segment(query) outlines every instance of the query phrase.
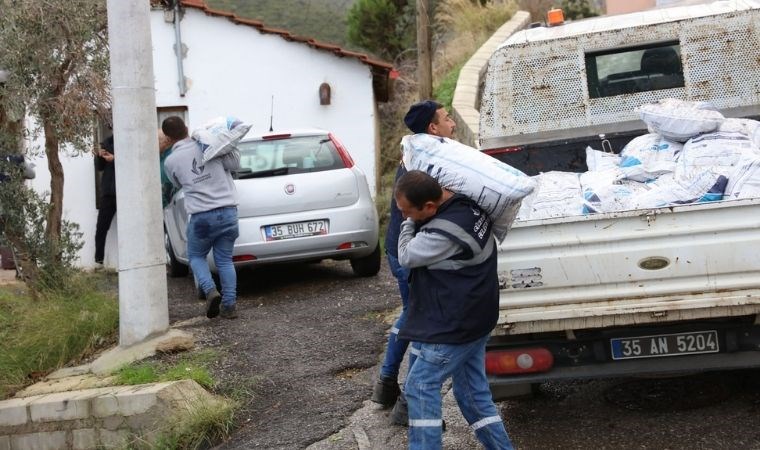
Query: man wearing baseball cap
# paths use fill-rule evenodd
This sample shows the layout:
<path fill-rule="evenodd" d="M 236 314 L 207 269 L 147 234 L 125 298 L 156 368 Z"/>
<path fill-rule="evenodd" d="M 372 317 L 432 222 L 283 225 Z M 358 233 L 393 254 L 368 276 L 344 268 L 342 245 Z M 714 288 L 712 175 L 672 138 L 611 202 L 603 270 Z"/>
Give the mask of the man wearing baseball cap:
<path fill-rule="evenodd" d="M 392 422 L 398 425 L 407 425 L 407 404 L 398 384 L 399 369 L 410 341 L 398 339 L 398 332 L 405 322 L 409 295 L 409 287 L 408 282 L 409 270 L 398 263 L 398 241 L 400 229 L 403 218 L 394 198 L 391 197 L 390 217 L 385 240 L 386 254 L 390 269 L 397 280 L 402 303 L 402 311 L 392 328 L 388 339 L 384 361 L 381 367 L 379 378 L 374 386 L 371 400 L 385 408 L 394 407 L 391 416 Z M 456 125 L 444 106 L 432 100 L 425 100 L 412 104 L 404 118 L 404 123 L 414 134 L 423 133 L 453 139 Z M 402 162 L 398 167 L 395 181 L 407 172 Z M 410 354 L 409 364 L 410 368 L 415 358 Z"/>

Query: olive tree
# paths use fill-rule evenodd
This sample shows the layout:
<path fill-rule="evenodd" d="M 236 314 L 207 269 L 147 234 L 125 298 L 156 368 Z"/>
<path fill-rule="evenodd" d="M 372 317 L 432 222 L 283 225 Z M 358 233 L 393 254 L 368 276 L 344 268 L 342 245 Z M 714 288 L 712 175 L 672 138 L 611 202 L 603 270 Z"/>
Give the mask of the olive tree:
<path fill-rule="evenodd" d="M 9 117 L 5 124 L 0 124 L 0 131 L 8 128 L 7 124 L 20 116 L 29 118 L 30 125 L 23 132 L 28 140 L 43 133 L 44 137 L 44 151 L 51 176 L 49 198 L 43 212 L 44 232 L 53 260 L 64 259 L 62 246 L 63 211 L 64 173 L 59 154 L 65 149 L 88 149 L 92 147 L 94 111 L 106 118 L 109 105 L 106 0 L 0 0 L 0 68 L 7 74 L 5 82 L 0 88 L 0 118 Z"/>

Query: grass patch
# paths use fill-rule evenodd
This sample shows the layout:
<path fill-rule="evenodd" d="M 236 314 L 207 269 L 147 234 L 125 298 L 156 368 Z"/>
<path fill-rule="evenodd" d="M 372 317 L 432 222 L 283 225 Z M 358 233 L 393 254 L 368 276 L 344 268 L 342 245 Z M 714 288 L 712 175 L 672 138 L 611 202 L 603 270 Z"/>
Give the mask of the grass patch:
<path fill-rule="evenodd" d="M 225 399 L 211 402 L 198 402 L 190 406 L 188 410 L 174 417 L 165 428 L 150 438 L 140 437 L 133 437 L 126 448 L 131 449 L 156 449 L 169 450 L 210 448 L 227 439 L 234 427 L 235 411 L 239 408 L 237 402 Z"/>
<path fill-rule="evenodd" d="M 0 398 L 4 398 L 34 381 L 36 377 L 46 374 L 71 362 L 81 360 L 100 348 L 114 342 L 118 325 L 118 303 L 114 294 L 101 289 L 107 274 L 76 273 L 67 283 L 66 292 L 42 292 L 35 301 L 23 285 L 0 287 Z"/>
<path fill-rule="evenodd" d="M 434 97 L 450 111 L 452 104 L 454 91 L 456 87 L 459 75 L 462 68 L 464 66 L 464 62 L 463 62 L 456 65 L 447 72 L 439 81 L 434 91 Z"/>
<path fill-rule="evenodd" d="M 205 448 L 225 440 L 230 434 L 234 425 L 234 413 L 236 408 L 234 404 L 228 401 L 211 404 L 204 403 L 196 406 L 172 425 L 172 431 L 160 437 L 154 448 L 169 449 L 192 449 Z"/>
<path fill-rule="evenodd" d="M 189 379 L 193 380 L 205 388 L 213 388 L 215 383 L 208 368 L 210 362 L 217 359 L 217 352 L 209 350 L 182 355 L 176 362 L 166 362 L 155 360 L 139 362 L 123 367 L 116 372 L 116 384 L 133 385 Z"/>

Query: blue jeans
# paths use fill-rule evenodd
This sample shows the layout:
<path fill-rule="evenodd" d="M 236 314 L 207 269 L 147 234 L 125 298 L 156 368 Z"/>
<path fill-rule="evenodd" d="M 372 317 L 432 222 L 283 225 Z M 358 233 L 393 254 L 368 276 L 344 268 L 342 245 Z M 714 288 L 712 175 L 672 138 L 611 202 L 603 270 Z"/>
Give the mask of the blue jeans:
<path fill-rule="evenodd" d="M 488 336 L 468 343 L 455 345 L 412 342 L 411 351 L 417 358 L 406 380 L 405 393 L 408 402 L 409 424 L 408 438 L 410 450 L 421 450 L 440 449 L 442 445 L 442 432 L 441 389 L 444 382 L 448 377 L 452 377 L 454 395 L 460 410 L 479 440 L 486 449 L 514 449 L 492 398 L 485 372 L 485 349 Z"/>
<path fill-rule="evenodd" d="M 239 234 L 237 207 L 225 207 L 199 213 L 192 214 L 187 226 L 187 245 L 189 262 L 193 273 L 200 288 L 208 295 L 216 286 L 212 278 L 206 257 L 212 249 L 214 261 L 217 268 L 221 284 L 222 306 L 228 308 L 234 306 L 236 302 L 236 274 L 232 258 L 234 243 Z"/>
<path fill-rule="evenodd" d="M 401 313 L 391 329 L 386 348 L 385 357 L 380 372 L 382 378 L 397 379 L 403 358 L 410 341 L 399 339 L 398 336 L 399 330 L 405 324 L 409 295 L 409 287 L 408 282 L 409 270 L 401 266 L 397 258 L 387 253 L 386 255 L 390 269 L 397 280 L 402 303 L 402 309 Z M 409 367 L 411 367 L 414 358 L 410 355 Z"/>

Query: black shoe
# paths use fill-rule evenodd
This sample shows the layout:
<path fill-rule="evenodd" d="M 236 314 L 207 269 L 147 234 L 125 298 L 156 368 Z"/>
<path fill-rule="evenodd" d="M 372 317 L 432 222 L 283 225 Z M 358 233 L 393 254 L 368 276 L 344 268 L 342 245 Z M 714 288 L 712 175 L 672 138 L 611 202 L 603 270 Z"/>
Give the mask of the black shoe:
<path fill-rule="evenodd" d="M 403 393 L 399 397 L 390 415 L 392 424 L 400 426 L 408 427 L 408 407 L 406 399 Z M 446 425 L 445 420 L 442 420 L 442 432 L 446 432 Z"/>
<path fill-rule="evenodd" d="M 392 410 L 390 415 L 391 423 L 395 425 L 408 427 L 408 413 L 407 400 L 402 392 L 398 397 L 394 407 Z"/>
<path fill-rule="evenodd" d="M 230 307 L 226 307 L 222 306 L 221 309 L 220 313 L 220 317 L 226 319 L 234 319 L 238 318 L 235 305 L 234 305 Z"/>
<path fill-rule="evenodd" d="M 213 318 L 217 317 L 220 313 L 221 296 L 216 289 L 212 289 L 207 295 L 208 299 L 206 305 L 206 314 L 207 318 Z"/>
<path fill-rule="evenodd" d="M 381 405 L 385 409 L 392 407 L 395 403 L 401 391 L 398 385 L 397 379 L 393 378 L 387 378 L 381 376 L 374 386 L 371 398 L 372 401 Z"/>

